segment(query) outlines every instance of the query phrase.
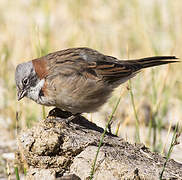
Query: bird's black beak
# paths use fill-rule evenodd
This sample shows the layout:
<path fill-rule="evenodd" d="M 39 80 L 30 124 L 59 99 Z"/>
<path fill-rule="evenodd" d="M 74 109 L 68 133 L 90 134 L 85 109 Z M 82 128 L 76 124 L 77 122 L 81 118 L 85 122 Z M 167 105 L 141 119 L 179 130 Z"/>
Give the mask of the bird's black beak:
<path fill-rule="evenodd" d="M 26 96 L 26 90 L 19 90 L 18 93 L 18 101 L 19 101 L 24 97 Z"/>

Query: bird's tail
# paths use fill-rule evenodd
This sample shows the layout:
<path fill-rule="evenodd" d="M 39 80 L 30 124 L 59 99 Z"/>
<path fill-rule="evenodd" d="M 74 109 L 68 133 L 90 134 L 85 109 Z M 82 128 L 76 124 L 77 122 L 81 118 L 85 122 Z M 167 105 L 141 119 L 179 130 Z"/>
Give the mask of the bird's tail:
<path fill-rule="evenodd" d="M 129 79 L 133 77 L 138 73 L 140 72 L 140 70 L 145 68 L 157 66 L 166 64 L 178 62 L 177 58 L 174 56 L 153 56 L 155 57 L 140 58 L 142 59 L 128 60 L 120 61 L 120 63 L 114 64 L 116 65 L 111 68 L 109 68 L 104 71 L 104 75 L 106 80 L 116 87 L 120 84 L 125 82 Z M 110 72 L 107 72 L 108 71 Z"/>
<path fill-rule="evenodd" d="M 177 58 L 174 56 L 155 56 L 153 57 L 149 57 L 136 60 L 137 63 L 141 65 L 141 69 L 144 68 L 146 68 L 156 66 L 167 64 L 172 63 L 178 62 Z"/>

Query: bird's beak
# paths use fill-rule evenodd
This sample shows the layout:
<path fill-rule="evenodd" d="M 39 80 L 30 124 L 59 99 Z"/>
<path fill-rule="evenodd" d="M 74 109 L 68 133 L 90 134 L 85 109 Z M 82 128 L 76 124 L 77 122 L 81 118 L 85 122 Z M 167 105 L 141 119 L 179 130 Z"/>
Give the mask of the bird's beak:
<path fill-rule="evenodd" d="M 20 101 L 24 96 L 25 98 L 26 93 L 26 90 L 19 90 L 18 93 L 18 101 Z"/>

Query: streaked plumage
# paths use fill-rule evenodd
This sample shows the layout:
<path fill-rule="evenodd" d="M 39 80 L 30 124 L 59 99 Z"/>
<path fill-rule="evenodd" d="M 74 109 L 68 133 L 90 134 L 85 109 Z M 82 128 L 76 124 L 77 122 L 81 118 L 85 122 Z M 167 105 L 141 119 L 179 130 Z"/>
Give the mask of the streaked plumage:
<path fill-rule="evenodd" d="M 112 91 L 118 86 L 136 75 L 142 69 L 154 66 L 177 62 L 177 61 L 175 56 L 159 56 L 144 58 L 133 60 L 119 60 L 115 57 L 104 55 L 95 50 L 87 48 L 72 48 L 70 49 L 62 50 L 57 52 L 51 53 L 43 57 L 18 65 L 16 71 L 15 77 L 17 88 L 19 95 L 19 99 L 26 96 L 40 104 L 50 106 L 54 106 L 73 113 L 73 114 L 87 112 L 95 112 L 99 107 L 105 103 L 110 96 Z M 23 85 L 23 79 L 28 79 L 29 84 Z"/>

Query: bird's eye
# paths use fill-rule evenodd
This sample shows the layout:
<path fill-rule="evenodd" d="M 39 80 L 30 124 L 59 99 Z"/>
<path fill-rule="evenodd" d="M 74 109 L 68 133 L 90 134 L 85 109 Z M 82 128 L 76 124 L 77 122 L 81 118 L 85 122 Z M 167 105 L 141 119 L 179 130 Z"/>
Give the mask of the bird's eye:
<path fill-rule="evenodd" d="M 28 78 L 24 78 L 23 81 L 23 85 L 28 85 L 29 81 Z"/>

